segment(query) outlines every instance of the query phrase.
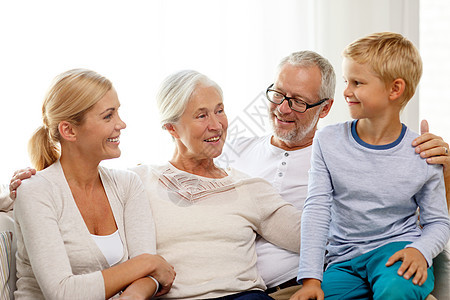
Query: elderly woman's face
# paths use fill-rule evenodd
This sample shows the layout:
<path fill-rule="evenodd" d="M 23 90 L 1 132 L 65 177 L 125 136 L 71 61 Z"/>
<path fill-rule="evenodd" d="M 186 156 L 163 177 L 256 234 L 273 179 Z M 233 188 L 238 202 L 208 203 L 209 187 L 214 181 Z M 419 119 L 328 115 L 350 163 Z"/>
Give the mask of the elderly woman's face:
<path fill-rule="evenodd" d="M 189 157 L 197 159 L 214 158 L 221 154 L 225 141 L 227 132 L 228 122 L 224 109 L 222 98 L 216 88 L 210 86 L 208 87 L 199 85 L 193 93 L 189 101 L 185 111 L 178 122 L 173 126 L 177 136 L 178 144 L 177 142 L 178 150 Z"/>

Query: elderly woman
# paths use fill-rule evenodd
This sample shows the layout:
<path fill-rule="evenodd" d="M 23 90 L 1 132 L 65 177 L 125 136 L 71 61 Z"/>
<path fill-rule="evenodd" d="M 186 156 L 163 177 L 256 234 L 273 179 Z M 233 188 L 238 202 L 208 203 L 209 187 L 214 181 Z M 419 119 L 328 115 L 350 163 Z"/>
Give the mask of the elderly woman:
<path fill-rule="evenodd" d="M 14 299 L 107 299 L 125 289 L 123 296 L 137 297 L 141 299 L 150 298 L 157 290 L 157 282 L 147 275 L 154 276 L 164 287 L 162 293 L 168 291 L 175 275 L 173 268 L 162 257 L 155 255 L 154 227 L 150 207 L 140 180 L 133 172 L 103 168 L 99 164 L 102 160 L 120 157 L 119 141 L 121 130 L 127 127 L 118 114 L 120 104 L 117 94 L 109 80 L 90 70 L 76 69 L 64 73 L 57 77 L 46 97 L 42 109 L 43 123 L 31 138 L 29 145 L 31 160 L 39 172 L 20 186 L 14 210 L 17 238 L 17 289 Z"/>
<path fill-rule="evenodd" d="M 283 201 L 270 184 L 261 179 L 251 178 L 244 174 L 232 169 L 221 169 L 215 165 L 213 159 L 221 154 L 226 138 L 228 124 L 220 87 L 206 76 L 194 71 L 182 71 L 168 77 L 163 83 L 158 96 L 158 104 L 163 128 L 172 136 L 175 143 L 175 152 L 169 163 L 159 167 L 141 166 L 132 169 L 142 178 L 155 218 L 157 238 L 157 252 L 176 266 L 177 276 L 171 290 L 164 298 L 175 299 L 208 299 L 212 298 L 229 299 L 272 299 L 263 293 L 265 286 L 256 268 L 255 238 L 258 233 L 269 241 L 292 251 L 299 252 L 300 213 L 291 205 Z"/>

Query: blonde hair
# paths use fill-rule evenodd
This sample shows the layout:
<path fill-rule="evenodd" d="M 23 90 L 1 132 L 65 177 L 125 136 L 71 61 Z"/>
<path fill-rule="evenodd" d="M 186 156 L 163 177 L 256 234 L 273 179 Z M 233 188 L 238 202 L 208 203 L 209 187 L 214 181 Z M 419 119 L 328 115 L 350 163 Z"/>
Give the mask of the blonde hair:
<path fill-rule="evenodd" d="M 165 128 L 164 124 L 173 123 L 177 123 L 183 114 L 192 95 L 192 94 L 199 85 L 203 85 L 207 87 L 212 86 L 218 91 L 221 97 L 223 97 L 222 91 L 218 84 L 211 80 L 205 75 L 193 70 L 183 70 L 168 76 L 161 84 L 157 97 L 157 104 L 160 115 L 160 122 L 164 130 Z"/>
<path fill-rule="evenodd" d="M 38 128 L 31 138 L 28 144 L 28 149 L 31 161 L 34 166 L 37 170 L 42 170 L 54 163 L 60 156 L 60 144 L 61 136 L 58 127 L 61 121 L 66 121 L 76 125 L 82 124 L 85 114 L 113 87 L 110 81 L 96 72 L 84 69 L 74 69 L 63 73 L 56 77 L 45 97 L 42 108 L 42 117 L 43 125 Z"/>
<path fill-rule="evenodd" d="M 404 80 L 406 84 L 405 90 L 403 94 L 402 107 L 411 99 L 414 94 L 421 77 L 423 69 L 422 62 L 419 52 L 412 42 L 400 34 L 391 32 L 382 32 L 378 33 L 374 33 L 359 39 L 353 42 L 346 47 L 343 52 L 343 56 L 351 59 L 360 64 L 368 64 L 373 70 L 387 85 L 396 79 L 400 78 Z"/>

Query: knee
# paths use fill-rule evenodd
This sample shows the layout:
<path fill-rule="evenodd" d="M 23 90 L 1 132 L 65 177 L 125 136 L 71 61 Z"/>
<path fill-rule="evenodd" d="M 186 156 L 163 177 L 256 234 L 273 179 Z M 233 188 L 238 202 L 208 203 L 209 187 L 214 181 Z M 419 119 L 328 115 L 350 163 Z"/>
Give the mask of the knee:
<path fill-rule="evenodd" d="M 411 280 L 407 280 L 400 276 L 396 276 L 390 280 L 383 282 L 384 283 L 373 288 L 373 299 L 376 300 L 388 299 L 392 300 L 411 299 L 424 299 L 431 291 L 426 285 L 420 286 L 413 284 Z"/>

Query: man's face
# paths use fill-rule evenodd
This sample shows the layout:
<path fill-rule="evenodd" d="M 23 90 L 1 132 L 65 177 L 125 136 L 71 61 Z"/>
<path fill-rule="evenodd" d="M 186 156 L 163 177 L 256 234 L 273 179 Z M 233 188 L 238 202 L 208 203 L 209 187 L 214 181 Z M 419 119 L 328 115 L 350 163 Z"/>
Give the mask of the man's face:
<path fill-rule="evenodd" d="M 286 144 L 290 147 L 305 146 L 309 145 L 312 141 L 322 107 L 321 105 L 309 109 L 303 113 L 296 112 L 289 108 L 288 101 L 285 100 L 282 104 L 278 104 L 269 103 L 269 116 L 273 129 L 274 138 L 273 143 L 277 146 L 281 146 L 277 144 Z M 318 95 L 321 85 L 321 76 L 319 68 L 315 66 L 310 67 L 294 66 L 290 64 L 285 64 L 281 69 L 272 88 L 284 94 L 289 97 L 294 97 L 302 100 L 309 104 L 313 104 L 321 100 Z"/>

